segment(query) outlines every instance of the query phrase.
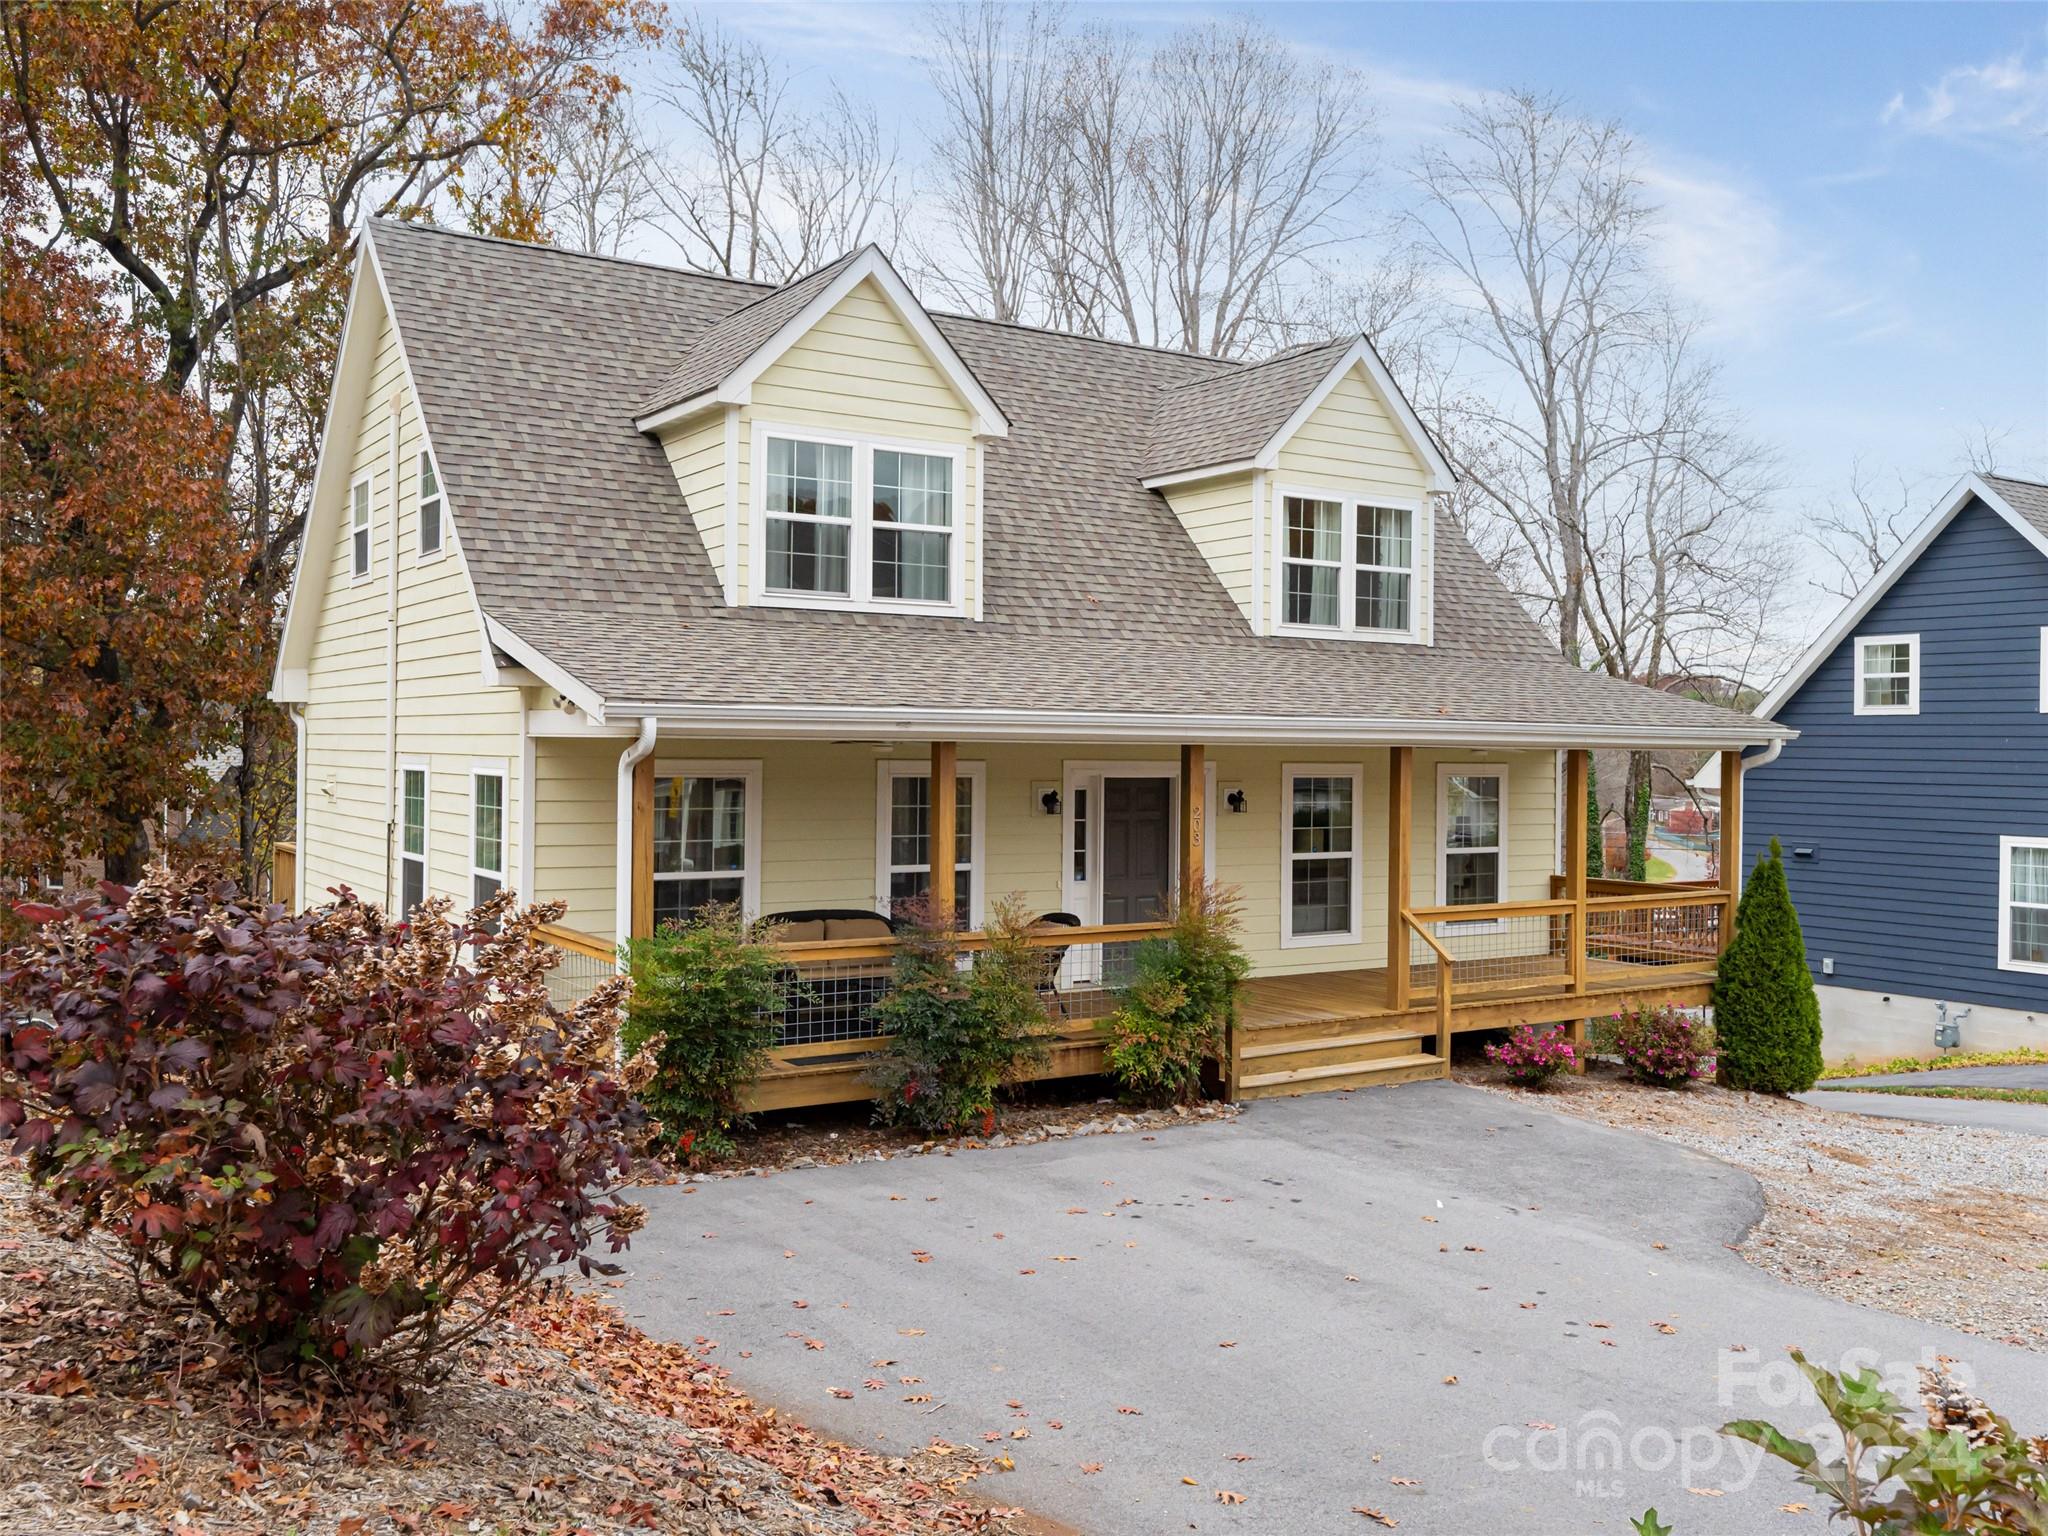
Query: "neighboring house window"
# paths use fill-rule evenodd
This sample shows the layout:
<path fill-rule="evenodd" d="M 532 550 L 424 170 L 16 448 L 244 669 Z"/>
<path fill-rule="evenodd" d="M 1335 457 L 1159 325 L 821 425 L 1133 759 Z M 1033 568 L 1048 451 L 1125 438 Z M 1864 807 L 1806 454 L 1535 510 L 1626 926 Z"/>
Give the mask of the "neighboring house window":
<path fill-rule="evenodd" d="M 1870 715 L 1890 714 L 1907 715 L 1919 713 L 1919 637 L 1915 635 L 1857 637 L 1855 644 L 1855 713 Z"/>
<path fill-rule="evenodd" d="M 482 903 L 502 890 L 505 880 L 505 775 L 503 769 L 478 767 L 472 773 L 472 906 Z"/>
<path fill-rule="evenodd" d="M 896 903 L 918 898 L 929 892 L 932 851 L 930 776 L 927 768 L 916 764 L 886 762 L 882 765 L 878 809 L 878 908 L 892 912 Z M 957 921 L 964 926 L 979 923 L 983 908 L 982 849 L 985 843 L 984 766 L 978 763 L 960 764 L 956 781 L 956 813 L 953 843 L 954 869 L 954 907 Z"/>
<path fill-rule="evenodd" d="M 2002 969 L 2048 974 L 2048 837 L 2007 837 L 2000 839 L 2000 873 L 1999 964 Z"/>
<path fill-rule="evenodd" d="M 712 905 L 736 905 L 751 915 L 758 883 L 760 817 L 759 764 L 753 761 L 657 764 L 654 822 L 654 920 L 657 927 L 687 920 Z"/>
<path fill-rule="evenodd" d="M 1438 771 L 1438 898 L 1441 905 L 1491 904 L 1503 900 L 1505 886 L 1507 769 L 1496 764 L 1441 764 Z M 1485 920 L 1454 925 L 1460 931 L 1491 925 Z"/>
<path fill-rule="evenodd" d="M 406 763 L 400 769 L 401 875 L 401 915 L 408 919 L 426 896 L 428 816 L 428 769 L 425 763 Z"/>
<path fill-rule="evenodd" d="M 962 457 L 958 451 L 929 444 L 924 450 L 866 440 L 815 438 L 758 426 L 762 552 L 757 571 L 758 593 L 768 601 L 908 610 L 959 609 L 962 573 L 958 518 Z"/>
<path fill-rule="evenodd" d="M 1361 894 L 1358 812 L 1361 799 L 1361 771 L 1354 765 L 1289 765 L 1282 770 L 1289 827 L 1283 855 L 1283 880 L 1286 894 L 1282 941 L 1287 946 L 1355 942 L 1359 934 Z"/>
<path fill-rule="evenodd" d="M 1416 639 L 1420 633 L 1417 606 L 1417 507 L 1329 495 L 1285 494 L 1281 495 L 1279 626 L 1282 632 L 1374 638 Z"/>
<path fill-rule="evenodd" d="M 351 488 L 350 521 L 350 536 L 351 580 L 361 580 L 367 578 L 371 570 L 371 480 L 367 476 L 354 482 Z"/>
<path fill-rule="evenodd" d="M 441 553 L 443 539 L 443 499 L 435 467 L 429 454 L 423 450 L 419 455 L 419 488 L 418 553 L 422 558 Z"/>

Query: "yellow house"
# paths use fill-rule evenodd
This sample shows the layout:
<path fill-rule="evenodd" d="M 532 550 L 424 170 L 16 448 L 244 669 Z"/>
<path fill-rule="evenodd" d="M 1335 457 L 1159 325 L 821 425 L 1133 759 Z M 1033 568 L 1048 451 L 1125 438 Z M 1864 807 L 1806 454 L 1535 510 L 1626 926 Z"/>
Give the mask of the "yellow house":
<path fill-rule="evenodd" d="M 923 894 L 971 927 L 1006 893 L 1043 913 L 1056 1072 L 1099 1066 L 1091 1022 L 1178 887 L 1203 876 L 1238 888 L 1254 970 L 1227 1070 L 1244 1095 L 1442 1074 L 1453 1030 L 1584 1018 L 1626 999 L 1702 1003 L 1734 891 L 1589 881 L 1580 852 L 1590 748 L 1704 747 L 1726 753 L 1725 814 L 1739 818 L 1739 751 L 1786 735 L 1772 723 L 1580 671 L 1563 663 L 1439 504 L 1453 474 L 1365 338 L 1352 336 L 1249 365 L 928 311 L 872 246 L 782 287 L 381 222 L 362 238 L 307 530 L 273 691 L 300 721 L 296 902 L 344 885 L 397 911 L 432 893 L 471 903 L 503 886 L 569 904 L 563 944 L 605 964 L 616 940 L 722 900 L 769 919 L 810 987 L 758 1096 L 763 1104 L 857 1097 L 896 907 Z M 931 828 L 952 824 L 954 862 L 931 863 Z"/>

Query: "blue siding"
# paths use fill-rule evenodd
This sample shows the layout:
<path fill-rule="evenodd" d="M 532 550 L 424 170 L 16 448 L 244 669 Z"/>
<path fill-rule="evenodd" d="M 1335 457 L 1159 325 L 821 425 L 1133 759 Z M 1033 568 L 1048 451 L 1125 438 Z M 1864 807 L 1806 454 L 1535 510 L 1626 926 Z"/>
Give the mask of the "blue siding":
<path fill-rule="evenodd" d="M 2001 835 L 2048 835 L 2048 715 L 2041 712 L 2041 627 L 2048 622 L 2048 561 L 1991 509 L 1975 501 L 1965 507 L 1777 714 L 1801 734 L 1772 765 L 1745 775 L 1745 870 L 1779 837 L 1816 980 L 1847 987 L 2032 1010 L 2048 1008 L 2048 977 L 1997 967 L 1998 841 Z M 1921 708 L 1917 716 L 1857 716 L 1853 712 L 1855 634 L 1919 634 Z M 1795 845 L 1818 849 L 1811 861 L 1793 857 Z M 1833 977 L 1820 976 L 1824 956 L 1834 960 Z"/>

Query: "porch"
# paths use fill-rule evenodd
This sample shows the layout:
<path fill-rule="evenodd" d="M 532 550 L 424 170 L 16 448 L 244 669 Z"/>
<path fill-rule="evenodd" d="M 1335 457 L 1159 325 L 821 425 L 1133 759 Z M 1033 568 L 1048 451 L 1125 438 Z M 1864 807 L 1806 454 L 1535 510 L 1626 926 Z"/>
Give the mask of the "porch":
<path fill-rule="evenodd" d="M 1736 892 L 1731 884 L 1629 884 L 1587 878 L 1581 839 L 1559 831 L 1584 827 L 1589 754 L 1577 749 L 1561 753 L 1553 812 L 1548 782 L 1524 791 L 1512 840 L 1505 830 L 1496 867 L 1498 893 L 1520 899 L 1427 902 L 1424 891 L 1442 895 L 1455 842 L 1437 825 L 1445 819 L 1442 773 L 1468 770 L 1464 760 L 1440 765 L 1435 805 L 1416 803 L 1417 749 L 1405 745 L 1351 767 L 1350 929 L 1333 943 L 1290 948 L 1284 926 L 1278 935 L 1248 934 L 1254 964 L 1219 1077 L 1233 1097 L 1284 1095 L 1448 1075 L 1451 1042 L 1458 1032 L 1564 1022 L 1583 1035 L 1583 1021 L 1622 1005 L 1707 1003 L 1716 959 L 1731 929 Z M 790 1107 L 865 1099 L 865 1067 L 884 1042 L 870 1021 L 889 983 L 896 944 L 880 911 L 858 937 L 823 937 L 824 923 L 787 924 L 788 1001 L 776 1020 L 779 1044 L 752 1096 L 752 1108 Z M 1220 770 L 1226 790 L 1236 778 L 1265 812 L 1264 828 L 1244 812 L 1246 790 L 1225 808 L 1203 747 L 1187 746 L 1156 799 L 1172 837 L 1155 889 L 1208 875 L 1244 890 L 1256 931 L 1276 905 L 1302 901 L 1288 825 L 1297 777 L 1348 765 L 1279 763 L 1233 755 Z M 1106 905 L 1048 912 L 1030 939 L 1047 956 L 1040 990 L 1046 1010 L 1049 1055 L 1034 1077 L 1073 1077 L 1103 1070 L 1103 1042 L 1098 1026 L 1118 1006 L 1138 945 L 1167 931 L 1161 921 L 1093 922 Z M 972 779 L 952 743 L 933 743 L 919 814 L 929 826 L 959 826 L 963 852 L 956 871 L 924 859 L 915 875 L 934 905 L 972 902 L 1027 884 L 979 852 L 993 842 L 1000 853 L 1024 847 L 1025 819 L 999 827 L 987 787 L 1004 769 L 993 748 Z M 1029 818 L 1055 830 L 1054 880 L 1099 880 L 1109 865 L 1090 837 L 1102 827 L 1074 805 L 1075 789 L 1093 789 L 1098 807 L 1104 779 L 1077 776 L 1074 760 L 1040 755 L 1011 767 L 1009 795 L 1029 786 Z M 633 775 L 632 932 L 651 932 L 655 924 L 654 777 L 651 757 Z M 609 942 L 565 930 L 560 941 L 593 976 L 608 967 Z M 879 907 L 901 864 L 882 845 L 861 883 L 873 880 Z M 758 815 L 762 764 L 754 762 L 741 792 Z M 1384 828 L 1383 867 L 1361 857 L 1377 826 Z M 1053 901 L 1041 871 L 1027 890 L 1039 907 Z M 1039 804 L 1049 789 L 1065 790 L 1067 816 Z M 906 769 L 902 756 L 883 764 L 884 791 Z M 875 813 L 878 843 L 888 835 L 888 801 Z M 749 893 L 749 908 L 773 910 L 784 904 Z M 969 958 L 984 945 L 975 932 L 962 935 Z M 838 881 L 830 888 L 840 901 L 861 888 Z M 824 899 L 819 883 L 782 887 Z M 767 759 L 766 779 L 773 791 L 777 759 Z"/>

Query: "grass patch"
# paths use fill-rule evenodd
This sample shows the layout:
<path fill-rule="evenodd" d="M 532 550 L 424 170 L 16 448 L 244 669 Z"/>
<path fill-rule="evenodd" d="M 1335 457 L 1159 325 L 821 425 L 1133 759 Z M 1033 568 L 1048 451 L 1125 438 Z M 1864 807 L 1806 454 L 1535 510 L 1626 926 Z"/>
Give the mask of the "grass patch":
<path fill-rule="evenodd" d="M 1668 860 L 1655 856 L 1649 856 L 1646 861 L 1645 878 L 1647 882 L 1674 882 L 1677 878 L 1676 869 Z"/>
<path fill-rule="evenodd" d="M 2048 1105 L 2048 1089 L 1955 1085 L 1898 1085 L 1845 1086 L 1834 1091 L 1947 1099 L 1963 1099 Z"/>
<path fill-rule="evenodd" d="M 1996 1052 L 1961 1052 L 1931 1057 L 1897 1057 L 1881 1063 L 1867 1063 L 1850 1060 L 1824 1067 L 1821 1076 L 1824 1081 L 1868 1076 L 1926 1071 L 1953 1067 L 2048 1064 L 2048 1048 L 2016 1048 Z"/>

